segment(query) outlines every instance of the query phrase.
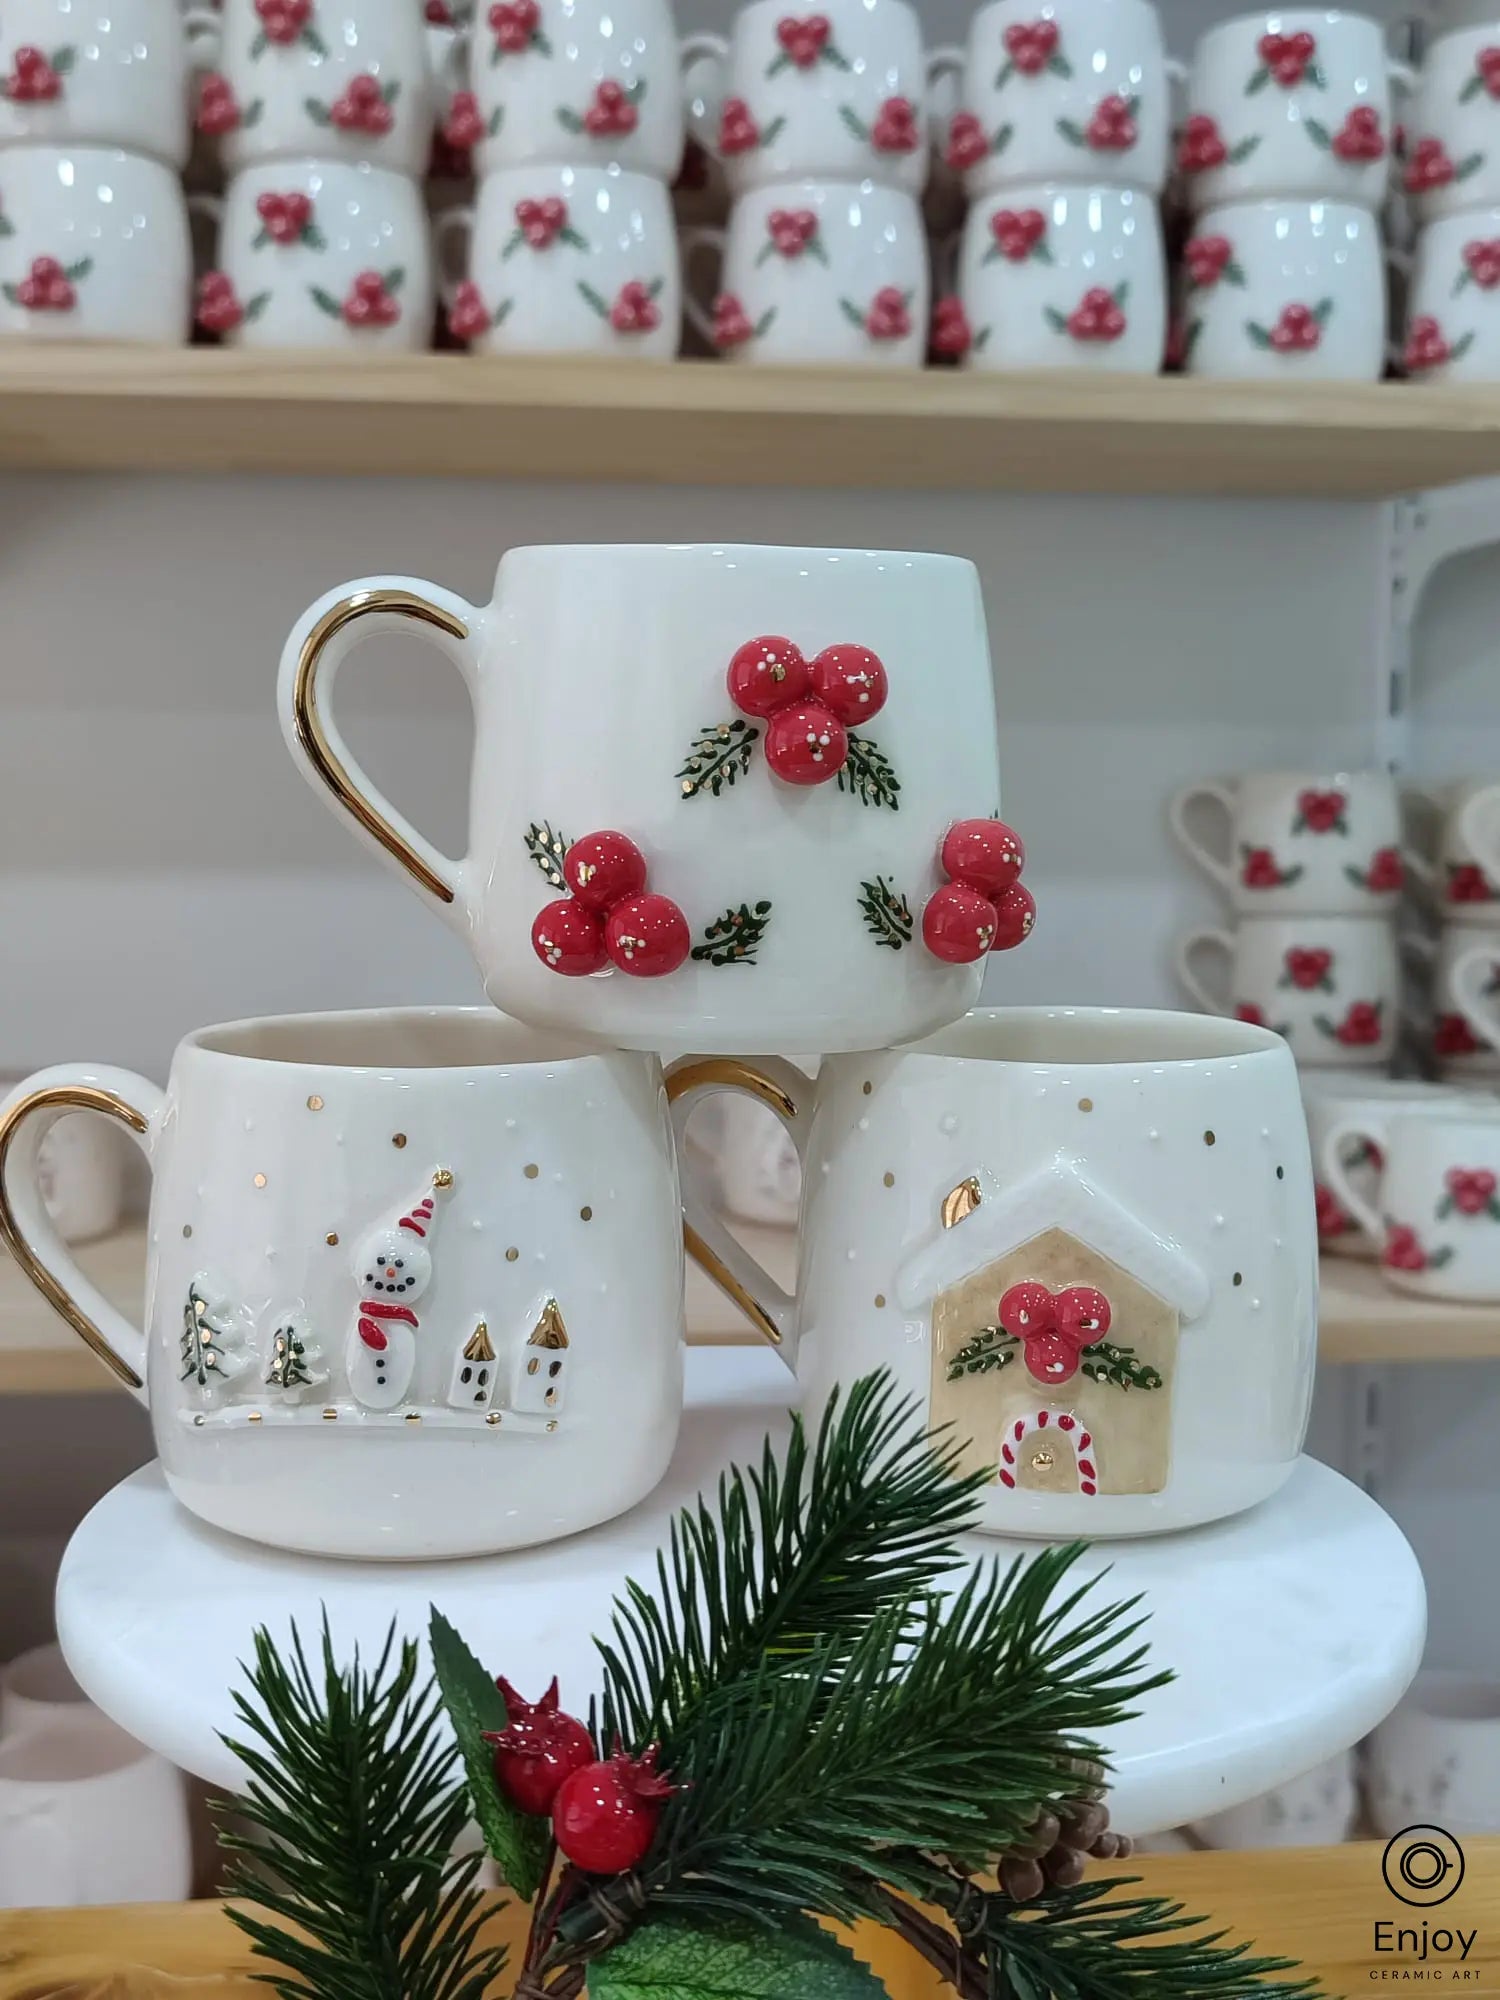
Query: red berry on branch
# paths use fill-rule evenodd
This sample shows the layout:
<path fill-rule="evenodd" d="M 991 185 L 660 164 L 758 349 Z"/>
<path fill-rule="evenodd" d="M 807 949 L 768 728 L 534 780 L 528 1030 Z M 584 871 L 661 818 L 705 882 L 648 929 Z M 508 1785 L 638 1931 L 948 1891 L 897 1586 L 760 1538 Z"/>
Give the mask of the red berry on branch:
<path fill-rule="evenodd" d="M 872 719 L 884 707 L 888 693 L 888 678 L 882 662 L 872 650 L 855 644 L 836 644 L 823 649 L 811 662 L 810 671 L 813 696 L 847 727 Z"/>
<path fill-rule="evenodd" d="M 791 640 L 777 635 L 764 635 L 745 642 L 734 653 L 727 672 L 728 693 L 736 708 L 748 716 L 764 719 L 778 709 L 806 698 L 810 684 L 809 670 L 802 652 Z"/>
<path fill-rule="evenodd" d="M 484 1740 L 495 1748 L 494 1774 L 501 1791 L 524 1812 L 540 1816 L 550 1812 L 560 1785 L 574 1772 L 595 1760 L 595 1749 L 590 1733 L 582 1722 L 560 1710 L 558 1681 L 555 1677 L 537 1704 L 527 1703 L 503 1676 L 496 1684 L 505 1701 L 508 1727 L 502 1732 L 484 1732 Z"/>
<path fill-rule="evenodd" d="M 553 1828 L 559 1849 L 576 1866 L 591 1874 L 615 1874 L 635 1869 L 649 1852 L 667 1799 L 680 1788 L 656 1771 L 658 1747 L 653 1745 L 638 1758 L 629 1757 L 618 1745 L 609 1760 L 593 1762 L 572 1773 L 559 1788 L 553 1807 Z"/>
<path fill-rule="evenodd" d="M 640 849 L 626 836 L 610 829 L 582 837 L 567 850 L 563 864 L 564 877 L 576 900 L 588 910 L 602 915 L 625 898 L 641 895 L 647 884 L 647 865 Z"/>
<path fill-rule="evenodd" d="M 532 926 L 531 939 L 536 956 L 551 970 L 568 977 L 581 977 L 601 970 L 607 962 L 604 931 L 599 919 L 570 897 L 550 902 L 538 914 Z"/>
<path fill-rule="evenodd" d="M 949 964 L 971 964 L 985 957 L 991 948 L 996 934 L 996 912 L 992 903 L 977 891 L 953 882 L 937 890 L 927 904 L 923 917 L 923 936 L 925 944 L 935 957 Z"/>
<path fill-rule="evenodd" d="M 621 971 L 635 977 L 654 978 L 674 972 L 687 958 L 691 945 L 691 935 L 684 914 L 676 903 L 664 895 L 650 893 L 627 898 L 612 907 L 605 926 L 605 948 L 611 962 Z"/>
<path fill-rule="evenodd" d="M 818 702 L 807 701 L 779 709 L 772 718 L 766 731 L 765 750 L 768 767 L 786 783 L 811 787 L 832 780 L 847 762 L 848 749 L 846 729 L 832 711 Z"/>
<path fill-rule="evenodd" d="M 997 951 L 1013 949 L 1025 941 L 1034 927 L 1036 912 L 1035 898 L 1022 884 L 1016 883 L 997 898 L 994 907 L 996 926 L 991 949 Z"/>
<path fill-rule="evenodd" d="M 1024 867 L 1025 851 L 1020 837 L 1001 820 L 984 819 L 959 821 L 950 828 L 940 850 L 940 864 L 950 879 L 976 890 L 990 899 L 998 898 L 1018 880 Z"/>

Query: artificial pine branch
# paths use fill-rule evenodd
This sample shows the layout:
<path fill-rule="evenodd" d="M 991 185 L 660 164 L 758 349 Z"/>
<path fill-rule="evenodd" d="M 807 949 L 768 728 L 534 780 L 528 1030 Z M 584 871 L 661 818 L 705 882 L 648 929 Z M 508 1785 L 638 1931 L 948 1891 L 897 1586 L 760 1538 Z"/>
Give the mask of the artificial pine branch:
<path fill-rule="evenodd" d="M 256 1700 L 234 1695 L 246 1739 L 223 1738 L 251 1775 L 234 1809 L 265 1837 L 258 1841 L 220 1833 L 223 1847 L 254 1862 L 232 1861 L 225 1887 L 253 1907 L 228 1912 L 251 1939 L 254 1952 L 280 1969 L 265 1978 L 285 2000 L 480 2000 L 505 1966 L 505 1952 L 479 1942 L 487 1909 L 474 1881 L 482 1856 L 454 1860 L 453 1851 L 468 1822 L 467 1796 L 457 1774 L 457 1754 L 440 1731 L 441 1704 L 431 1683 L 416 1693 L 419 1654 L 415 1643 L 403 1642 L 394 1660 L 394 1624 L 373 1669 L 337 1666 L 325 1617 L 320 1677 L 315 1674 L 294 1631 L 289 1662 L 281 1657 L 264 1628 L 254 1634 L 254 1665 L 246 1670 Z"/>

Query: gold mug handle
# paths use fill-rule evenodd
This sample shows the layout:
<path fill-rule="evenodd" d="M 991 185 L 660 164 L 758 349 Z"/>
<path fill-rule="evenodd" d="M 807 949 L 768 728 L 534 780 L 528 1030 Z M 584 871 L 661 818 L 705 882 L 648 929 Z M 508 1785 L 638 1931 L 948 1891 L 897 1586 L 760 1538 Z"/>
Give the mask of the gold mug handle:
<path fill-rule="evenodd" d="M 286 745 L 315 792 L 322 788 L 353 821 L 361 838 L 389 865 L 409 876 L 456 926 L 462 928 L 467 916 L 461 889 L 465 861 L 454 861 L 429 842 L 377 788 L 350 751 L 332 715 L 333 686 L 339 669 L 361 638 L 414 625 L 457 666 L 474 701 L 479 677 L 478 631 L 484 614 L 463 599 L 435 585 L 405 578 L 379 577 L 360 580 L 328 592 L 300 617 L 283 650 L 278 683 L 278 708 Z"/>
<path fill-rule="evenodd" d="M 798 1331 L 796 1298 L 784 1290 L 730 1232 L 712 1206 L 684 1147 L 685 1126 L 697 1099 L 705 1092 L 734 1090 L 768 1107 L 782 1122 L 803 1160 L 815 1084 L 791 1063 L 768 1057 L 757 1063 L 731 1057 L 686 1057 L 666 1068 L 666 1089 L 683 1179 L 684 1244 L 687 1253 L 795 1372 Z"/>
<path fill-rule="evenodd" d="M 15 1087 L 0 1108 L 0 1239 L 40 1294 L 139 1401 L 146 1402 L 147 1342 L 145 1334 L 120 1313 L 86 1277 L 51 1223 L 42 1197 L 38 1171 L 41 1143 L 57 1118 L 75 1111 L 92 1111 L 118 1120 L 150 1161 L 165 1099 L 159 1087 L 131 1071 L 84 1065 L 62 1065 L 39 1071 Z"/>

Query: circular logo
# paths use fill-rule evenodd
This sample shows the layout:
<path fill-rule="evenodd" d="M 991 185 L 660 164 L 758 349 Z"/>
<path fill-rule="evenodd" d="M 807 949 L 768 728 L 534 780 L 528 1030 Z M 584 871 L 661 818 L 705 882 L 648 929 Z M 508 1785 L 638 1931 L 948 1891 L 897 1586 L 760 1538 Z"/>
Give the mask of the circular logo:
<path fill-rule="evenodd" d="M 1433 1825 L 1419 1824 L 1405 1828 L 1390 1839 L 1382 1855 L 1382 1873 L 1389 1891 L 1404 1903 L 1417 1907 L 1431 1907 L 1448 1901 L 1462 1885 L 1466 1861 L 1458 1841 L 1446 1831 Z"/>

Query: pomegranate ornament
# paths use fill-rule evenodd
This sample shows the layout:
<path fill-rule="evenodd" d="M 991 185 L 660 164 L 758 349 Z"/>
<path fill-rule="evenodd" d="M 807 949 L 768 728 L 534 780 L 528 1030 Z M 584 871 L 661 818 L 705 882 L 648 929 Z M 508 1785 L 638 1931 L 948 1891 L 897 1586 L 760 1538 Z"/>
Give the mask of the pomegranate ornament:
<path fill-rule="evenodd" d="M 501 1792 L 524 1812 L 539 1816 L 550 1813 L 560 1787 L 574 1773 L 595 1760 L 594 1744 L 586 1725 L 560 1709 L 559 1684 L 556 1676 L 537 1703 L 527 1703 L 503 1676 L 495 1682 L 506 1703 L 507 1728 L 500 1732 L 484 1732 L 484 1740 L 494 1747 L 494 1774 Z"/>
<path fill-rule="evenodd" d="M 650 1850 L 666 1801 L 681 1788 L 656 1769 L 660 1746 L 652 1745 L 637 1758 L 625 1752 L 617 1739 L 612 1755 L 606 1760 L 591 1762 L 567 1776 L 557 1791 L 552 1810 L 554 1834 L 559 1848 L 569 1861 L 587 1873 L 604 1875 L 627 1872 L 639 1866 Z"/>

